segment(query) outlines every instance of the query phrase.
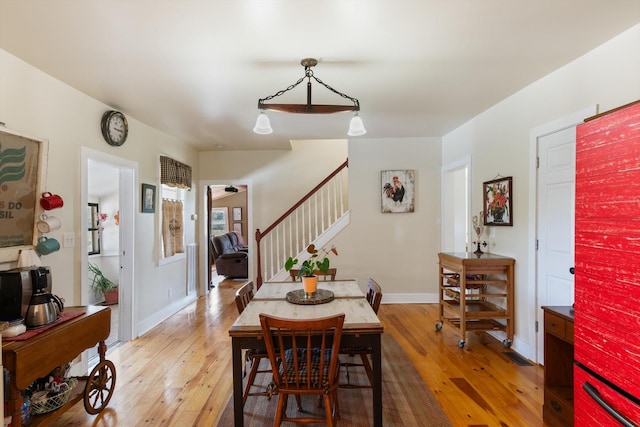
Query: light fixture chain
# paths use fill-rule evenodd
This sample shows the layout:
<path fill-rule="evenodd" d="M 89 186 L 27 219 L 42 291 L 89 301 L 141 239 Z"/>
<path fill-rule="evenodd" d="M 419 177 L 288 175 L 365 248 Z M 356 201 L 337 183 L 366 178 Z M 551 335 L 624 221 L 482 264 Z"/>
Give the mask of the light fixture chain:
<path fill-rule="evenodd" d="M 291 85 L 285 89 L 281 90 L 274 94 L 266 97 L 259 100 L 259 103 L 263 103 L 264 101 L 268 101 L 276 97 L 280 96 L 286 92 L 291 90 L 293 89 L 301 83 L 306 77 L 305 75 L 304 77 L 300 78 L 297 82 Z"/>
<path fill-rule="evenodd" d="M 317 77 L 311 73 L 311 77 L 329 90 L 344 98 L 351 100 L 357 108 L 359 111 L 359 101 L 355 98 L 349 96 L 345 94 L 338 91 L 327 84 L 325 83 Z M 296 83 L 297 85 L 302 79 Z"/>

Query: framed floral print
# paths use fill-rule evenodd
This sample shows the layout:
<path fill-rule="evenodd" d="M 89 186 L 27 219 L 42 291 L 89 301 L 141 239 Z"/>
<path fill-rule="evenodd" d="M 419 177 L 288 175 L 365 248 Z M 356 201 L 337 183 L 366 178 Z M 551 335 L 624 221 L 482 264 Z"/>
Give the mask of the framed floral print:
<path fill-rule="evenodd" d="M 503 177 L 488 181 L 483 183 L 484 219 L 484 225 L 493 226 L 513 226 L 512 195 L 512 177 Z"/>

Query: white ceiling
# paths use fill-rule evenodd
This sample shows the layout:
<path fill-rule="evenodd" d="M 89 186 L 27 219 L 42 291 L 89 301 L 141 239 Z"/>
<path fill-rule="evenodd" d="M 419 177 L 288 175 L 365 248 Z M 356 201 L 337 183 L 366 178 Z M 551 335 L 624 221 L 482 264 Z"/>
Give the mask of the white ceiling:
<path fill-rule="evenodd" d="M 350 112 L 330 115 L 297 115 L 269 112 L 274 133 L 267 136 L 253 134 L 258 100 L 286 88 L 303 76 L 302 57 L 318 58 L 315 75 L 333 88 L 359 99 L 368 138 L 443 136 L 483 110 L 640 22 L 640 0 L 188 0 L 0 0 L 0 47 L 71 86 L 136 119 L 203 150 L 287 149 L 290 140 L 345 138 Z M 339 97 L 314 83 L 313 103 L 345 104 Z M 305 103 L 306 93 L 302 85 L 273 102 Z M 129 141 L 135 140 L 135 132 L 130 132 Z"/>

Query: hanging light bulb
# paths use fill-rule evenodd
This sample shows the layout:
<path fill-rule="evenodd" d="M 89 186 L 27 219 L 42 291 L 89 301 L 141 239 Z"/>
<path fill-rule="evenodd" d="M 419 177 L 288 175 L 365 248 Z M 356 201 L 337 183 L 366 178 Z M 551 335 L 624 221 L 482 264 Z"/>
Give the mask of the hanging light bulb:
<path fill-rule="evenodd" d="M 256 124 L 253 131 L 258 134 L 270 134 L 274 131 L 271 127 L 269 119 L 267 115 L 261 110 L 256 121 Z"/>
<path fill-rule="evenodd" d="M 358 136 L 366 134 L 366 130 L 363 124 L 362 120 L 359 116 L 357 111 L 356 111 L 350 122 L 348 133 L 349 136 Z"/>

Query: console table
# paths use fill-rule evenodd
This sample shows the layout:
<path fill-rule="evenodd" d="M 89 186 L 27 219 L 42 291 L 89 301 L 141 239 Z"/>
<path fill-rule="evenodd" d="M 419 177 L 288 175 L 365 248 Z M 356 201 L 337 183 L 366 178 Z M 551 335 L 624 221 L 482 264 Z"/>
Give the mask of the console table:
<path fill-rule="evenodd" d="M 514 259 L 494 254 L 487 253 L 477 254 L 469 252 L 465 253 L 439 253 L 439 321 L 435 324 L 436 331 L 440 331 L 445 323 L 460 331 L 459 347 L 464 348 L 467 331 L 503 331 L 507 335 L 502 344 L 507 348 L 511 346 L 514 333 L 513 321 L 514 317 Z"/>
<path fill-rule="evenodd" d="M 8 412 L 4 416 L 12 416 L 12 427 L 22 426 L 21 411 L 23 401 L 20 392 L 28 387 L 37 379 L 46 376 L 54 369 L 71 361 L 84 351 L 97 345 L 101 361 L 87 378 L 82 379 L 73 391 L 67 403 L 50 413 L 33 416 L 31 425 L 35 426 L 49 422 L 54 419 L 84 397 L 85 407 L 89 413 L 97 413 L 106 406 L 115 386 L 115 369 L 110 361 L 105 360 L 106 346 L 104 342 L 109 337 L 111 312 L 109 307 L 95 306 L 65 307 L 66 312 L 73 311 L 85 313 L 49 329 L 24 341 L 2 341 L 2 363 L 10 375 L 10 385 L 6 393 L 8 397 Z M 96 384 L 104 379 L 107 384 Z"/>

